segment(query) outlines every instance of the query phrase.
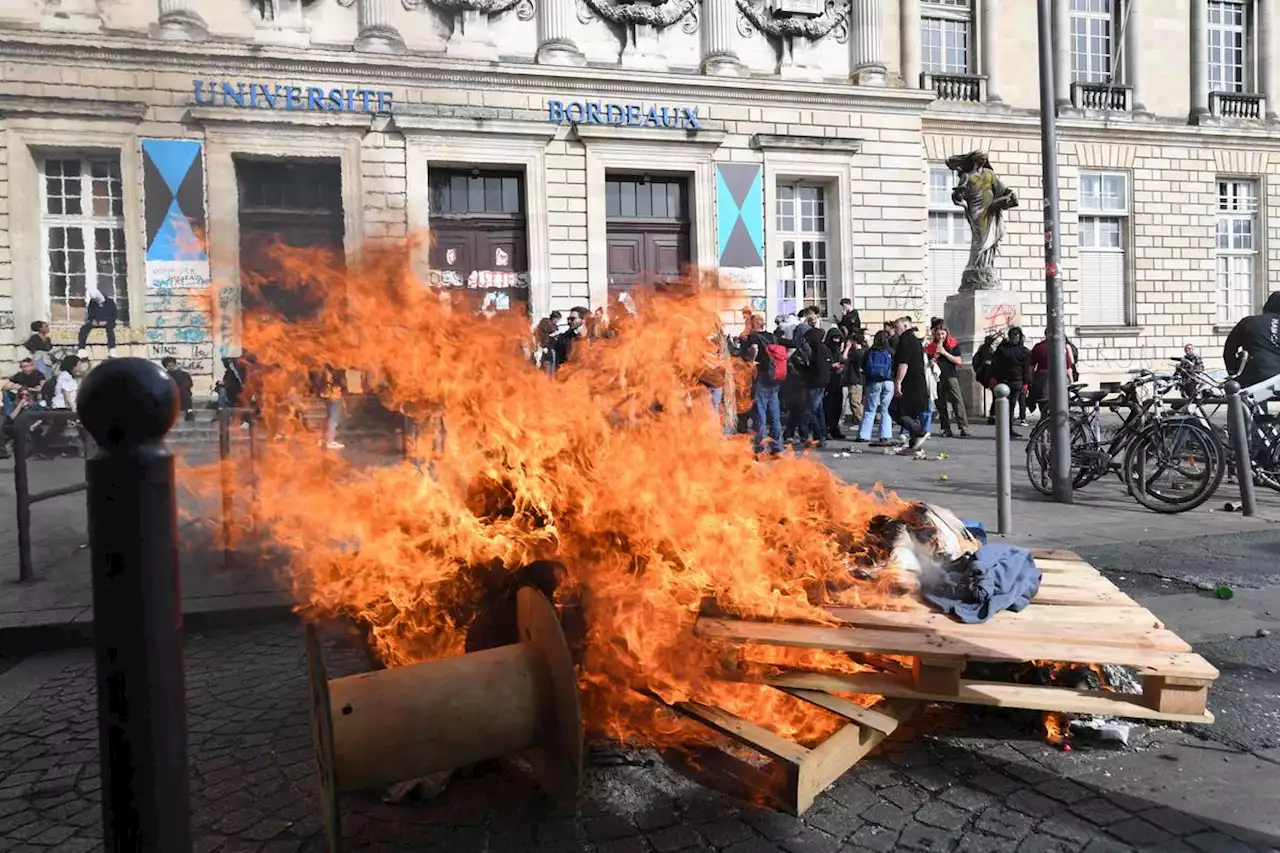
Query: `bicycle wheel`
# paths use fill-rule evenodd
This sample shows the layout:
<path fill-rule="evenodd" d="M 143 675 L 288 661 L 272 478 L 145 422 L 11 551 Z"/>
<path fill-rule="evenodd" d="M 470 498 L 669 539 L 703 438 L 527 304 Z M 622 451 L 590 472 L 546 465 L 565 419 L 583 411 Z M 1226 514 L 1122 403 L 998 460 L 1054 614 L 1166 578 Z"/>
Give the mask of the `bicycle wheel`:
<path fill-rule="evenodd" d="M 1274 418 L 1258 418 L 1255 426 L 1253 440 L 1253 456 L 1252 461 L 1255 483 L 1263 485 L 1276 491 L 1280 491 L 1280 426 Z"/>
<path fill-rule="evenodd" d="M 1225 457 L 1215 436 L 1202 426 L 1190 420 L 1170 420 L 1156 423 L 1146 429 L 1131 442 L 1125 456 L 1124 467 L 1125 479 L 1132 495 L 1141 505 L 1156 512 L 1165 513 L 1185 512 L 1201 505 L 1214 494 L 1225 474 Z"/>
<path fill-rule="evenodd" d="M 1026 446 L 1026 465 L 1029 481 L 1037 491 L 1047 496 L 1052 494 L 1052 444 L 1049 428 L 1051 419 L 1043 418 L 1032 430 Z M 1090 481 L 1089 474 L 1081 462 L 1086 450 L 1097 450 L 1098 442 L 1090 438 L 1086 419 L 1073 413 L 1070 424 L 1071 467 L 1070 472 L 1074 488 L 1080 488 Z"/>

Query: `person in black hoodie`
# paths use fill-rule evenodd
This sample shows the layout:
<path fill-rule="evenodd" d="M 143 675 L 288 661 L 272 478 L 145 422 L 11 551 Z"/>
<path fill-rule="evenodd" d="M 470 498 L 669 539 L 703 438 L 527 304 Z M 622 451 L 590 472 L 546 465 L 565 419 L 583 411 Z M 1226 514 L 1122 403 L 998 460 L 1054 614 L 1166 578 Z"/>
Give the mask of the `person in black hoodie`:
<path fill-rule="evenodd" d="M 1032 379 L 1030 356 L 1021 327 L 1010 327 L 1006 339 L 997 346 L 992 356 L 989 370 L 988 387 L 993 388 L 998 384 L 1006 384 L 1010 390 L 1010 419 L 1012 428 L 1014 401 L 1019 407 L 1018 425 L 1026 426 L 1027 395 Z M 1011 435 L 1016 438 L 1021 436 L 1011 429 Z"/>
<path fill-rule="evenodd" d="M 169 356 L 162 359 L 161 365 L 169 374 L 179 389 L 180 409 L 186 421 L 194 421 L 195 417 L 193 407 L 193 379 L 189 373 L 179 368 L 176 358 Z"/>
<path fill-rule="evenodd" d="M 834 440 L 845 440 L 840 423 L 844 405 L 845 342 L 842 327 L 836 326 L 827 330 L 824 339 L 827 360 L 830 366 L 830 377 L 825 391 L 823 404 L 827 438 Z"/>
<path fill-rule="evenodd" d="M 831 380 L 831 364 L 827 349 L 824 345 L 824 334 L 820 328 L 812 327 L 804 334 L 809 353 L 808 364 L 801 376 L 801 381 L 805 392 L 806 416 L 802 417 L 800 435 L 810 447 L 824 447 L 826 436 L 826 416 L 824 402 L 828 386 Z"/>
<path fill-rule="evenodd" d="M 1223 359 L 1228 371 L 1233 374 L 1240 370 L 1239 383 L 1245 388 L 1280 375 L 1280 290 L 1270 294 L 1263 307 L 1262 313 L 1242 318 L 1230 332 L 1224 344 Z M 1248 353 L 1248 360 L 1240 372 L 1241 351 Z"/>
<path fill-rule="evenodd" d="M 96 328 L 105 329 L 109 357 L 116 358 L 116 338 L 115 329 L 118 318 L 118 309 L 114 300 L 106 297 L 98 290 L 94 289 L 88 292 L 89 299 L 86 309 L 86 318 L 78 333 L 78 356 L 83 359 L 88 357 L 88 338 L 91 331 Z"/>

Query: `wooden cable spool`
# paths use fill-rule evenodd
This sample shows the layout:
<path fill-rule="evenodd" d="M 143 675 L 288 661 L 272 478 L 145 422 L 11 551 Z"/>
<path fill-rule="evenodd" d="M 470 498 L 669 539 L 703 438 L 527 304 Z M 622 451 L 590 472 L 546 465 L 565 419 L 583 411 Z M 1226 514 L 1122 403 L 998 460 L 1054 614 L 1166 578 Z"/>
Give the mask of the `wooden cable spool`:
<path fill-rule="evenodd" d="M 321 809 L 330 853 L 339 853 L 341 846 L 339 793 L 383 788 L 395 783 L 515 754 L 528 761 L 541 787 L 555 798 L 571 798 L 578 792 L 583 760 L 583 725 L 573 662 L 554 607 L 538 590 L 526 586 L 517 593 L 517 620 L 521 642 L 459 656 L 328 680 L 314 626 L 307 626 L 308 675 L 311 698 L 311 725 L 319 779 Z"/>

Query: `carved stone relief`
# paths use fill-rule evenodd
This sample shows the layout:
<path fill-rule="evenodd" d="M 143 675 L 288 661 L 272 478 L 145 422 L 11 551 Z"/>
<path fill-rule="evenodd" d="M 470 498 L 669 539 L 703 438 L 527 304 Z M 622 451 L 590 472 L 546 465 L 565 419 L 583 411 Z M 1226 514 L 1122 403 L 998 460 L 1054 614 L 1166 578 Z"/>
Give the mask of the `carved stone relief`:
<path fill-rule="evenodd" d="M 455 13 L 468 12 L 477 12 L 492 16 L 514 10 L 519 20 L 528 21 L 534 19 L 535 9 L 532 0 L 402 0 L 402 4 L 406 10 L 415 10 L 430 5 L 443 11 Z"/>
<path fill-rule="evenodd" d="M 655 2 L 612 0 L 580 0 L 578 7 L 579 22 L 587 23 L 595 17 L 617 25 L 643 25 L 661 29 L 682 21 L 682 28 L 687 34 L 696 31 L 697 25 L 696 11 L 698 0 L 662 0 Z M 691 25 L 687 19 L 692 18 Z"/>
<path fill-rule="evenodd" d="M 849 0 L 826 0 L 820 14 L 807 14 L 781 13 L 767 0 L 735 0 L 740 14 L 737 23 L 739 34 L 749 38 L 755 31 L 774 37 L 802 38 L 816 41 L 830 35 L 843 44 L 848 38 L 848 17 L 850 9 Z"/>

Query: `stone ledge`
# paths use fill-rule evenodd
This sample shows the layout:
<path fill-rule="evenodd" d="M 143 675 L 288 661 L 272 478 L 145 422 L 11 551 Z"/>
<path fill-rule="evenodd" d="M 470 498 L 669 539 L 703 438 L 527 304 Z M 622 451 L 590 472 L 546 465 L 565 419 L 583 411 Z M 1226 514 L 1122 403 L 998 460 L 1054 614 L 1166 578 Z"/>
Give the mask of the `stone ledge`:
<path fill-rule="evenodd" d="M 647 127 L 629 127 L 622 131 L 612 126 L 574 124 L 574 133 L 579 141 L 586 142 L 605 140 L 612 142 L 666 142 L 681 141 L 694 144 L 718 147 L 728 135 L 726 131 L 711 129 L 688 130 Z"/>
<path fill-rule="evenodd" d="M 132 120 L 141 122 L 148 110 L 148 104 L 144 102 L 51 97 L 39 97 L 26 95 L 0 94 L 0 117 L 10 117 L 23 115 L 53 117 L 71 117 Z"/>
<path fill-rule="evenodd" d="M 183 121 L 203 125 L 217 124 L 228 125 L 246 125 L 296 127 L 335 127 L 372 129 L 372 118 L 369 114 L 333 113 L 319 113 L 303 111 L 286 111 L 263 109 L 255 110 L 200 106 L 191 106 L 186 111 Z"/>
<path fill-rule="evenodd" d="M 1144 331 L 1144 327 L 1135 325 L 1122 325 L 1118 326 L 1079 326 L 1074 330 L 1077 337 L 1086 338 L 1109 337 L 1140 337 Z"/>
<path fill-rule="evenodd" d="M 555 137 L 559 126 L 546 122 L 523 121 L 510 119 L 491 119 L 479 117 L 454 117 L 407 114 L 399 114 L 391 116 L 390 129 L 404 133 L 420 132 L 449 134 L 458 133 L 480 133 L 539 138 L 549 142 Z"/>
<path fill-rule="evenodd" d="M 840 152 L 854 154 L 861 153 L 863 140 L 854 138 L 844 138 L 825 136 L 782 135 L 757 133 L 752 136 L 750 144 L 752 148 L 759 150 L 803 150 L 829 152 Z"/>

